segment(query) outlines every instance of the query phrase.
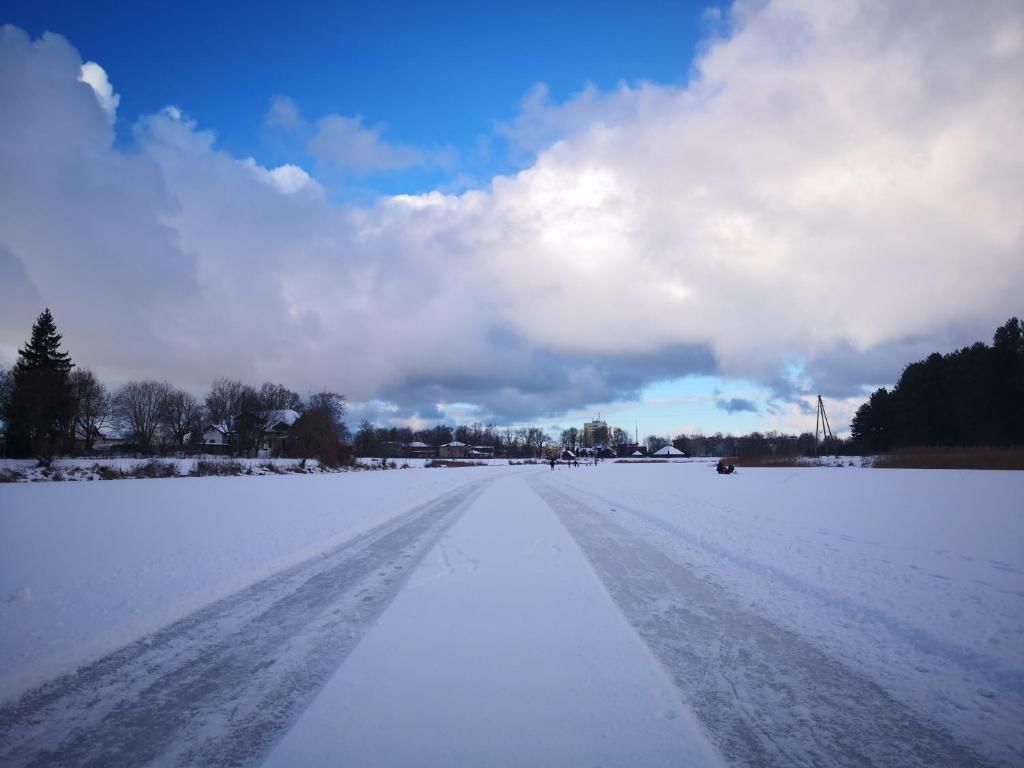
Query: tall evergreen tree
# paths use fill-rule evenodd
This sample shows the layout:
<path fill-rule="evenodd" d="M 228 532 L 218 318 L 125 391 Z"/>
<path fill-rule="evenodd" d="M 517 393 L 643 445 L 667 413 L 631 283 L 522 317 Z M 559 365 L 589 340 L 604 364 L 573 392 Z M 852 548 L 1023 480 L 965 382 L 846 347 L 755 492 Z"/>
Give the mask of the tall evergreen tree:
<path fill-rule="evenodd" d="M 924 360 L 907 365 L 892 391 L 882 389 L 872 394 L 870 400 L 859 408 L 851 426 L 854 438 L 864 447 L 881 452 L 892 447 L 915 445 L 1024 445 L 1024 325 L 1016 318 L 1011 318 L 995 332 L 992 348 L 980 342 L 944 355 L 934 353 Z"/>
<path fill-rule="evenodd" d="M 65 448 L 72 436 L 75 404 L 70 375 L 73 364 L 67 351 L 60 351 L 62 337 L 58 332 L 51 312 L 48 308 L 35 320 L 29 341 L 19 352 L 19 358 L 13 372 L 13 385 L 7 408 L 9 454 L 13 456 L 35 456 L 46 463 Z"/>
<path fill-rule="evenodd" d="M 1007 441 L 1016 444 L 1024 444 L 1024 322 L 1013 316 L 1002 326 L 996 330 L 993 340 L 993 365 L 999 380 L 997 399 L 999 411 L 1005 425 Z"/>
<path fill-rule="evenodd" d="M 873 392 L 868 402 L 858 409 L 851 423 L 851 431 L 853 439 L 865 447 L 876 452 L 888 451 L 896 439 L 895 428 L 894 396 L 884 387 Z"/>

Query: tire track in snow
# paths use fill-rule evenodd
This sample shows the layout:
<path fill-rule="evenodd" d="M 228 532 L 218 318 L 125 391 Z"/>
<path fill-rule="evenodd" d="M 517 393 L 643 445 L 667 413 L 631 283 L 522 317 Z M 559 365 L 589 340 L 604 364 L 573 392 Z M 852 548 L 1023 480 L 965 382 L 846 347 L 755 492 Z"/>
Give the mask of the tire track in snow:
<path fill-rule="evenodd" d="M 579 544 L 621 610 L 667 669 L 727 760 L 743 766 L 898 766 L 908 768 L 969 768 L 996 765 L 958 744 L 936 725 L 923 720 L 875 683 L 821 652 L 798 635 L 742 608 L 727 591 L 707 581 L 604 514 L 542 480 L 534 485 Z M 620 504 L 613 505 L 620 511 L 631 512 Z"/>
<path fill-rule="evenodd" d="M 59 677 L 23 695 L 16 703 L 0 708 L 0 765 L 49 766 L 109 766 L 174 765 L 241 766 L 257 764 L 297 718 L 404 585 L 409 574 L 443 534 L 473 502 L 490 479 L 464 485 L 321 554 L 218 601 L 68 675 Z"/>

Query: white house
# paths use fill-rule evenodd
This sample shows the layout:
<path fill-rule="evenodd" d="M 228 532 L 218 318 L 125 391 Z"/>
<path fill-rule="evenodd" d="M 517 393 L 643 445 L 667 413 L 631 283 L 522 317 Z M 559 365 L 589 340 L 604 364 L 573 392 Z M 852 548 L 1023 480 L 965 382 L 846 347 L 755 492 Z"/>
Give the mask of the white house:
<path fill-rule="evenodd" d="M 229 445 L 230 441 L 230 431 L 226 422 L 222 422 L 214 424 L 209 424 L 203 428 L 202 436 L 204 445 L 223 446 Z"/>

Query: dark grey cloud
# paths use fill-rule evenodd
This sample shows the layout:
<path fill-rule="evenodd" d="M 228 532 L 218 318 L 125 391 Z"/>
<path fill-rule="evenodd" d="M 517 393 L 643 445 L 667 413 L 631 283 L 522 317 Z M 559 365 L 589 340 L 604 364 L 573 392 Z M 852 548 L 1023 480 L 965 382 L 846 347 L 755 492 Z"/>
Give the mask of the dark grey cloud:
<path fill-rule="evenodd" d="M 815 391 L 805 394 L 821 394 L 827 397 L 840 398 L 856 396 L 880 386 L 893 386 L 906 366 L 936 352 L 944 354 L 979 341 L 990 343 L 996 327 L 983 322 L 976 321 L 938 329 L 932 333 L 910 336 L 860 351 L 847 343 L 842 343 L 822 354 L 809 360 L 805 368 L 805 375 L 812 381 Z"/>
<path fill-rule="evenodd" d="M 715 402 L 715 406 L 721 410 L 731 414 L 745 412 L 760 413 L 759 407 L 753 400 L 741 398 L 724 398 L 716 393 Z"/>
<path fill-rule="evenodd" d="M 383 390 L 381 397 L 396 406 L 401 417 L 435 418 L 437 403 L 471 403 L 477 406 L 477 418 L 482 421 L 504 424 L 559 416 L 570 410 L 620 400 L 637 399 L 645 386 L 662 380 L 715 372 L 715 359 L 709 348 L 702 345 L 677 345 L 646 355 L 618 356 L 591 356 L 564 354 L 532 347 L 507 329 L 501 329 L 488 334 L 492 347 L 483 365 L 471 372 L 446 373 L 442 371 L 428 377 L 408 376 L 397 386 Z"/>
<path fill-rule="evenodd" d="M 812 416 L 815 412 L 813 398 L 820 394 L 827 401 L 867 399 L 868 395 L 878 387 L 891 387 L 897 382 L 905 367 L 936 352 L 945 354 L 980 341 L 989 343 L 994 330 L 979 320 L 938 329 L 934 333 L 914 335 L 866 349 L 859 349 L 847 342 L 841 342 L 834 347 L 805 361 L 795 373 L 765 378 L 764 384 L 770 393 L 763 410 L 771 416 L 785 413 L 785 406 L 795 406 L 803 415 Z"/>

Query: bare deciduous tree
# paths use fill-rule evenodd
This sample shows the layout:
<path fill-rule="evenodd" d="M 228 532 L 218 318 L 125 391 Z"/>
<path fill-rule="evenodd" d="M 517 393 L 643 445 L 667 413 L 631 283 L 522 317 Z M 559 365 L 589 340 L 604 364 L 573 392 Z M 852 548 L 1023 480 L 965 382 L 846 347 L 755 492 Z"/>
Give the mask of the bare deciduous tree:
<path fill-rule="evenodd" d="M 669 444 L 669 441 L 663 437 L 655 435 L 650 435 L 645 439 L 645 443 L 648 453 L 653 453 L 659 450 Z"/>
<path fill-rule="evenodd" d="M 75 440 L 80 441 L 84 451 L 91 451 L 95 441 L 101 434 L 101 430 L 111 424 L 111 399 L 104 385 L 99 381 L 91 370 L 86 368 L 78 368 L 73 370 L 70 377 L 76 404 L 74 423 Z"/>
<path fill-rule="evenodd" d="M 132 433 L 134 442 L 143 449 L 149 449 L 152 445 L 162 421 L 165 410 L 166 400 L 171 390 L 169 383 L 152 380 L 144 381 L 129 381 L 119 389 L 114 399 L 114 409 L 117 420 Z"/>
<path fill-rule="evenodd" d="M 240 381 L 227 378 L 218 378 L 213 381 L 209 392 L 206 397 L 205 404 L 208 418 L 215 423 L 227 422 L 231 417 L 239 414 L 241 410 L 241 402 L 246 393 L 247 389 L 252 390 Z"/>
<path fill-rule="evenodd" d="M 550 442 L 550 438 L 541 428 L 535 427 L 529 427 L 526 431 L 525 439 L 526 445 L 529 450 L 534 457 L 540 456 L 544 445 Z"/>
<path fill-rule="evenodd" d="M 560 439 L 560 443 L 563 449 L 576 452 L 579 438 L 579 430 L 574 427 L 561 431 Z"/>
<path fill-rule="evenodd" d="M 624 429 L 617 427 L 613 427 L 611 430 L 611 444 L 615 446 L 631 445 L 633 441 L 633 436 Z"/>
<path fill-rule="evenodd" d="M 300 412 L 304 409 L 300 396 L 283 385 L 264 382 L 259 391 L 259 400 L 262 408 L 267 411 L 291 409 Z"/>
<path fill-rule="evenodd" d="M 165 427 L 179 448 L 183 446 L 186 438 L 190 432 L 202 428 L 200 424 L 201 406 L 197 399 L 183 390 L 177 389 L 171 389 L 166 396 L 162 418 Z"/>

